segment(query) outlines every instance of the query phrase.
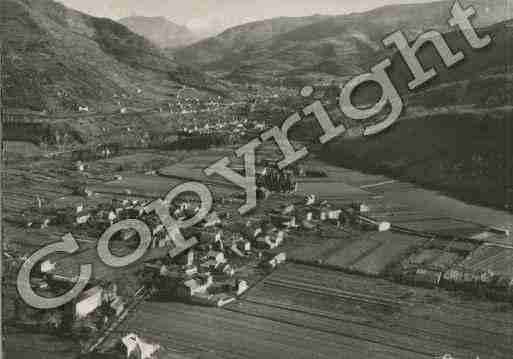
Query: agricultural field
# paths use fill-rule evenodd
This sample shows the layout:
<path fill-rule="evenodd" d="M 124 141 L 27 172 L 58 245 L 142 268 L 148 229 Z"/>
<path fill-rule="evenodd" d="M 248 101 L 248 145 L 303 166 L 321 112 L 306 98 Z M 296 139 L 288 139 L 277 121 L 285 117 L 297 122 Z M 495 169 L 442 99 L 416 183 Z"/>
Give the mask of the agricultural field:
<path fill-rule="evenodd" d="M 372 236 L 376 241 L 379 237 L 380 244 L 379 246 L 353 263 L 350 268 L 351 269 L 357 272 L 372 275 L 383 275 L 387 269 L 398 261 L 408 252 L 422 244 L 426 240 L 419 237 L 412 236 L 395 233 L 385 232 L 387 233 L 379 233 Z"/>
<path fill-rule="evenodd" d="M 141 268 L 140 263 L 117 271 L 101 263 L 96 252 L 97 235 L 83 228 L 65 225 L 51 225 L 47 228 L 28 228 L 24 225 L 38 210 L 34 206 L 40 192 L 46 209 L 71 210 L 82 204 L 88 209 L 108 205 L 114 200 L 137 200 L 144 202 L 165 196 L 173 187 L 191 180 L 204 181 L 215 195 L 214 209 L 219 213 L 231 213 L 227 223 L 269 221 L 285 207 L 295 204 L 299 224 L 308 210 L 305 206 L 305 195 L 315 193 L 317 202 L 327 201 L 334 208 L 347 208 L 358 202 L 369 206 L 368 217 L 381 221 L 390 221 L 394 227 L 410 231 L 377 232 L 354 223 L 324 223 L 315 217 L 313 229 L 299 228 L 287 230 L 283 245 L 269 253 L 286 252 L 289 263 L 267 276 L 242 263 L 246 259 L 234 260 L 240 274 L 253 288 L 235 302 L 221 309 L 189 304 L 181 301 L 149 299 L 139 304 L 100 347 L 107 353 L 121 336 L 133 332 L 164 347 L 162 357 L 177 358 L 313 358 L 333 358 L 344 352 L 350 358 L 432 358 L 449 352 L 456 358 L 507 358 L 513 337 L 511 304 L 466 298 L 456 292 L 402 285 L 387 280 L 389 269 L 405 261 L 421 266 L 427 265 L 445 270 L 466 259 L 471 267 L 469 252 L 474 254 L 477 262 L 496 264 L 495 270 L 506 270 L 508 256 L 478 248 L 478 240 L 460 241 L 456 237 L 470 238 L 488 232 L 490 223 L 501 225 L 502 213 L 485 223 L 463 220 L 438 211 L 434 197 L 425 197 L 432 206 L 423 206 L 413 200 L 402 201 L 408 193 L 415 195 L 417 189 L 404 184 L 395 184 L 386 178 L 327 167 L 327 177 L 299 178 L 299 192 L 292 194 L 273 193 L 245 218 L 235 211 L 244 201 L 242 190 L 221 178 L 206 178 L 203 169 L 224 156 L 233 156 L 229 148 L 195 152 L 189 154 L 181 151 L 144 151 L 89 162 L 84 172 L 76 171 L 70 159 L 44 159 L 29 167 L 22 163 L 12 166 L 6 173 L 7 213 L 4 227 L 9 253 L 18 256 L 30 254 L 44 244 L 57 241 L 70 230 L 80 242 L 80 252 L 73 256 L 59 255 L 49 258 L 56 263 L 55 271 L 63 276 L 76 274 L 78 262 L 93 263 L 95 279 L 123 282 L 122 288 L 128 292 L 138 285 L 136 278 Z M 76 182 L 89 189 L 93 195 L 86 197 L 75 193 Z M 161 258 L 166 251 L 149 251 L 144 260 Z M 63 354 L 73 346 L 64 340 L 56 350 Z M 505 241 L 504 237 L 492 232 L 486 240 Z M 316 169 L 316 161 L 309 159 L 304 166 Z M 420 236 L 416 232 L 427 232 L 446 237 Z M 473 209 L 477 217 L 485 216 L 480 209 Z M 9 335 L 16 335 L 16 327 L 9 327 Z M 34 352 L 33 345 L 28 345 L 27 356 Z M 11 280 L 9 296 L 15 296 Z M 127 254 L 128 248 L 121 248 L 119 254 Z M 241 163 L 234 161 L 233 169 Z M 72 178 L 70 186 L 65 178 Z"/>
<path fill-rule="evenodd" d="M 476 250 L 461 263 L 459 264 L 463 269 L 475 272 L 484 272 L 489 271 L 509 277 L 509 276 L 513 276 L 513 249 L 509 249 L 493 246 L 483 245 Z"/>
<path fill-rule="evenodd" d="M 465 302 L 442 291 L 436 292 L 393 284 L 387 281 L 367 278 L 309 266 L 289 264 L 278 270 L 253 287 L 241 300 L 222 309 L 200 307 L 177 303 L 145 302 L 135 314 L 118 329 L 119 333 L 137 331 L 151 342 L 159 342 L 164 348 L 163 357 L 178 355 L 197 358 L 279 358 L 288 357 L 307 358 L 340 357 L 341 353 L 351 358 L 432 358 L 449 353 L 458 358 L 509 358 L 513 331 L 511 327 L 512 312 L 495 312 L 499 307 L 496 303 L 477 301 Z M 104 351 L 114 344 L 114 336 L 104 346 Z"/>

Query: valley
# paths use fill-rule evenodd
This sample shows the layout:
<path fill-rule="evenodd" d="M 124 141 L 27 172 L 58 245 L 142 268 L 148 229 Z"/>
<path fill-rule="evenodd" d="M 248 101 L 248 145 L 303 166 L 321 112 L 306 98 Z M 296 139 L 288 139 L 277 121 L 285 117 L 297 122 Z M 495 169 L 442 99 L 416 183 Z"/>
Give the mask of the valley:
<path fill-rule="evenodd" d="M 2 346 L 8 358 L 191 358 L 479 358 L 510 358 L 513 316 L 513 134 L 511 86 L 513 4 L 508 0 L 462 1 L 463 6 L 473 5 L 478 15 L 471 19 L 480 36 L 490 35 L 492 45 L 476 51 L 448 22 L 453 1 L 389 5 L 366 12 L 273 18 L 241 24 L 206 39 L 165 17 L 128 16 L 115 20 L 91 16 L 50 0 L 5 0 L 1 6 L 2 61 L 1 65 L 2 169 Z M 350 79 L 364 73 L 386 57 L 392 61 L 388 73 L 405 105 L 397 121 L 383 132 L 363 137 L 363 128 L 383 121 L 383 113 L 358 121 L 345 116 L 339 103 L 341 89 Z M 383 47 L 383 37 L 399 29 L 412 41 L 427 30 L 438 30 L 451 48 L 463 51 L 466 60 L 448 69 L 432 46 L 423 46 L 417 54 L 422 66 L 435 68 L 439 75 L 411 92 L 407 87 L 413 75 L 396 49 Z M 78 276 L 84 263 L 92 268 L 83 290 L 61 306 L 37 309 L 25 302 L 19 291 L 30 289 L 43 303 L 85 281 Z M 343 125 L 347 130 L 322 146 L 318 140 L 326 129 L 304 108 L 319 101 L 335 125 Z M 19 271 L 41 250 L 58 243 L 76 246 L 67 253 L 56 251 L 33 263 L 27 283 L 20 284 Z M 352 99 L 362 110 L 379 100 L 379 87 L 362 87 Z M 310 154 L 281 168 L 280 161 L 291 158 L 287 144 L 295 151 L 307 147 Z M 137 222 L 139 227 L 124 227 L 109 236 L 105 248 L 100 245 L 111 227 Z M 128 258 L 142 247 L 143 255 L 118 268 L 111 261 Z M 257 207 L 240 214 L 254 188 Z M 130 335 L 136 335 L 138 353 L 128 353 Z M 169 192 L 191 184 L 196 186 L 169 199 Z M 198 188 L 207 189 L 212 202 L 206 207 Z M 289 133 L 278 129 L 299 114 Z M 229 171 L 205 171 L 226 161 Z M 248 176 L 248 165 L 254 161 L 255 176 Z M 148 242 L 138 228 L 147 228 Z M 256 144 L 253 159 L 247 149 Z M 156 349 L 147 356 L 143 348 Z"/>

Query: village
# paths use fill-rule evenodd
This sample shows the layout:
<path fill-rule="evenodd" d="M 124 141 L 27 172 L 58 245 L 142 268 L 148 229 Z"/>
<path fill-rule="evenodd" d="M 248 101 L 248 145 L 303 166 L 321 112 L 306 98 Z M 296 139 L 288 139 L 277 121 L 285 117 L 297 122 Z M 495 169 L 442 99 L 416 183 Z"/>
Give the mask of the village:
<path fill-rule="evenodd" d="M 492 301 L 511 302 L 513 295 L 513 281 L 506 261 L 511 252 L 506 245 L 511 230 L 500 223 L 479 224 L 420 213 L 418 205 L 411 208 L 389 203 L 378 189 L 394 186 L 396 182 L 349 172 L 341 177 L 338 171 L 319 165 L 314 158 L 282 170 L 278 166 L 281 155 L 276 146 L 269 144 L 260 149 L 257 158 L 258 208 L 243 217 L 236 210 L 245 199 L 242 190 L 224 179 L 206 177 L 202 167 L 229 151 L 230 145 L 222 144 L 209 149 L 165 150 L 166 159 L 148 167 L 141 163 L 163 156 L 163 150 L 148 149 L 132 153 L 118 153 L 104 146 L 97 158 L 56 157 L 42 161 L 36 182 L 27 183 L 24 196 L 26 205 L 20 207 L 20 196 L 8 188 L 6 199 L 6 233 L 10 238 L 3 253 L 9 269 L 6 276 L 14 285 L 18 268 L 30 253 L 46 244 L 58 240 L 79 242 L 80 250 L 71 255 L 56 253 L 38 262 L 32 273 L 30 286 L 41 296 L 52 297 L 65 293 L 77 279 L 79 263 L 92 263 L 93 276 L 82 293 L 64 306 L 49 310 L 37 310 L 28 306 L 12 292 L 10 297 L 13 325 L 49 333 L 71 343 L 77 353 L 116 353 L 122 357 L 135 348 L 148 350 L 148 359 L 160 346 L 172 350 L 168 344 L 144 336 L 128 318 L 146 303 L 174 303 L 192 308 L 227 308 L 230 312 L 247 302 L 249 297 L 275 295 L 280 287 L 328 295 L 337 289 L 311 284 L 294 284 L 288 280 L 274 278 L 293 269 L 307 275 L 302 265 L 339 270 L 351 276 L 361 276 L 363 281 L 383 280 L 423 291 L 442 290 L 465 293 Z M 171 189 L 188 180 L 203 181 L 213 188 L 215 209 L 202 221 L 182 231 L 185 238 L 194 244 L 186 250 L 177 249 L 165 226 L 154 213 L 147 213 L 143 208 L 155 198 L 161 198 Z M 147 254 L 135 264 L 121 269 L 111 268 L 98 258 L 96 243 L 109 227 L 126 219 L 141 220 L 150 227 L 152 241 Z M 125 257 L 137 248 L 141 239 L 135 230 L 120 230 L 109 241 L 109 250 L 113 256 Z M 184 194 L 174 199 L 168 212 L 174 219 L 186 221 L 194 217 L 200 206 L 197 196 Z M 265 124 L 248 126 L 245 120 L 233 120 L 217 127 L 183 128 L 183 133 L 211 135 L 227 127 L 244 131 L 263 131 Z M 56 179 L 64 175 L 75 180 L 70 188 L 62 188 Z M 383 304 L 385 299 L 362 294 L 356 299 Z M 389 299 L 386 305 L 398 305 L 407 299 Z M 16 176 L 20 170 L 14 170 L 7 176 Z M 125 349 L 117 352 L 120 341 Z"/>
<path fill-rule="evenodd" d="M 330 358 L 345 344 L 360 352 L 375 334 L 379 338 L 374 344 L 376 353 L 391 352 L 394 358 L 426 357 L 507 357 L 507 311 L 513 300 L 513 274 L 510 267 L 512 219 L 501 212 L 467 205 L 407 183 L 380 176 L 329 165 L 318 159 L 314 149 L 305 159 L 282 168 L 283 154 L 278 143 L 266 140 L 255 152 L 257 207 L 243 216 L 237 211 L 247 199 L 243 189 L 219 175 L 207 176 L 204 170 L 222 157 L 233 158 L 234 150 L 271 129 L 284 118 L 281 98 L 291 95 L 284 90 L 255 88 L 248 98 L 226 102 L 216 97 L 202 98 L 183 90 L 172 105 L 142 111 L 125 106 L 110 116 L 95 114 L 92 108 L 79 107 L 77 118 L 65 118 L 50 125 L 36 115 L 13 114 L 8 130 L 12 140 L 3 147 L 7 166 L 4 176 L 3 211 L 5 312 L 9 319 L 6 333 L 15 346 L 30 338 L 36 348 L 50 342 L 73 358 L 78 356 L 124 358 L 138 351 L 144 359 L 169 355 L 181 358 L 203 357 L 207 353 L 222 353 L 244 358 L 250 349 L 256 356 L 276 357 L 282 351 L 268 342 L 286 342 L 286 355 L 309 358 L 320 348 Z M 82 290 L 63 305 L 49 309 L 37 309 L 24 302 L 18 278 L 22 265 L 40 249 L 57 243 L 73 243 L 77 249 L 71 253 L 57 252 L 43 257 L 29 270 L 30 288 L 42 301 L 64 295 L 80 282 L 81 265 L 91 265 L 91 274 Z M 157 213 L 147 210 L 149 205 L 179 186 L 190 181 L 207 185 L 212 194 L 213 206 L 199 222 L 194 219 L 203 207 L 196 193 L 182 193 L 170 202 L 167 214 L 175 221 L 195 223 L 179 230 L 187 246 L 177 248 L 175 235 Z M 141 248 L 142 234 L 131 228 L 111 232 L 106 249 L 99 250 L 105 233 L 125 221 L 138 221 L 147 226 L 151 239 L 141 258 L 119 269 L 107 263 L 132 256 Z M 483 313 L 496 325 L 482 330 L 470 319 Z M 230 167 L 243 174 L 244 160 L 236 157 Z M 200 340 L 194 333 L 201 333 L 204 348 L 186 344 Z M 446 331 L 467 328 L 456 336 L 446 337 Z M 436 323 L 420 315 L 426 311 L 436 316 Z M 99 133 L 82 130 L 101 123 Z M 422 326 L 429 336 L 416 331 L 412 323 Z M 473 298 L 472 307 L 465 306 L 465 298 Z M 467 315 L 461 317 L 458 309 L 464 305 Z M 223 327 L 216 338 L 208 333 Z M 292 140 L 294 149 L 305 144 Z M 325 90 L 316 88 L 314 97 Z M 340 317 L 339 310 L 352 319 Z"/>
<path fill-rule="evenodd" d="M 87 104 L 73 103 L 74 113 L 58 118 L 39 113 L 9 112 L 5 122 L 8 138 L 1 149 L 7 165 L 3 182 L 4 294 L 8 341 L 17 346 L 30 339 L 29 351 L 54 342 L 52 351 L 65 351 L 70 358 L 82 357 L 101 358 L 160 358 L 279 357 L 283 350 L 286 357 L 311 358 L 320 354 L 331 358 L 348 346 L 359 356 L 369 354 L 367 346 L 379 357 L 412 358 L 508 357 L 508 321 L 513 295 L 511 217 L 499 211 L 470 206 L 422 189 L 410 183 L 330 165 L 318 159 L 314 146 L 306 158 L 283 168 L 283 141 L 263 141 L 256 151 L 256 207 L 243 216 L 237 211 L 247 199 L 243 189 L 219 175 L 207 176 L 204 170 L 223 157 L 231 159 L 238 148 L 279 126 L 293 107 L 304 107 L 310 97 L 323 100 L 332 107 L 337 105 L 334 85 L 330 81 L 323 86 L 303 88 L 299 94 L 286 88 L 250 85 L 229 99 L 204 95 L 184 85 L 172 101 L 149 108 L 141 107 L 136 99 L 145 95 L 143 89 L 113 97 L 111 114 Z M 180 223 L 194 223 L 178 230 L 186 246 L 177 246 L 176 236 L 162 214 L 147 209 L 173 189 L 190 182 L 205 184 L 212 193 L 213 207 L 198 221 L 194 220 L 204 205 L 196 193 L 182 193 L 168 202 L 165 215 Z M 64 296 L 83 283 L 82 268 L 86 264 L 92 270 L 81 290 L 63 304 L 39 309 L 27 302 L 23 293 L 32 293 L 42 304 Z M 44 255 L 26 271 L 29 281 L 20 281 L 21 269 L 39 250 L 60 244 L 76 249 Z M 143 234 L 134 228 L 112 229 L 129 220 L 146 226 L 151 239 L 145 248 Z M 143 246 L 144 255 L 120 268 L 109 264 L 138 253 Z M 236 173 L 243 174 L 244 160 L 235 157 L 231 166 Z M 301 148 L 312 143 L 293 140 L 292 148 Z M 471 318 L 486 315 L 477 323 Z"/>

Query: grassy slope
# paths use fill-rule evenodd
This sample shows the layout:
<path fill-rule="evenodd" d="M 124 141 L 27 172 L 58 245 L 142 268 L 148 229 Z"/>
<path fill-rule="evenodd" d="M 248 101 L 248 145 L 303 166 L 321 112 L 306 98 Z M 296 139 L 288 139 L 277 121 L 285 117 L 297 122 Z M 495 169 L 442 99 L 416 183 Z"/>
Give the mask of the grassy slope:
<path fill-rule="evenodd" d="M 216 89 L 216 84 L 199 73 L 177 64 L 165 56 L 147 40 L 112 20 L 92 17 L 70 9 L 50 0 L 3 0 L 1 9 L 2 15 L 1 35 L 5 38 L 6 62 L 5 66 L 6 94 L 5 104 L 12 108 L 26 108 L 36 110 L 48 110 L 52 112 L 63 112 L 71 110 L 76 105 L 88 105 L 98 110 L 104 105 L 115 106 L 120 98 L 124 99 L 123 105 L 146 104 L 165 100 L 184 84 L 205 89 Z M 142 89 L 143 93 L 138 93 L 137 89 Z"/>

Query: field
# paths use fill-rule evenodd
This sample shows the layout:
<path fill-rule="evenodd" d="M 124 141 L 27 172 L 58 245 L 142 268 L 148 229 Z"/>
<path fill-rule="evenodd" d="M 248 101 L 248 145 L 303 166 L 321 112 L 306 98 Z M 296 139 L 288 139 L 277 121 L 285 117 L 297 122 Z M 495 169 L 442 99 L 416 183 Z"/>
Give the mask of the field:
<path fill-rule="evenodd" d="M 491 272 L 507 276 L 513 276 L 513 249 L 508 249 L 492 246 L 488 246 L 482 246 L 472 253 L 472 255 L 467 258 L 460 264 L 462 268 L 473 271 L 491 271 Z"/>
<path fill-rule="evenodd" d="M 165 303 L 149 302 L 142 304 L 137 313 L 118 329 L 119 334 L 136 330 L 150 341 L 158 342 L 166 348 L 164 356 L 169 352 L 197 358 L 351 358 L 431 358 L 449 353 L 458 358 L 509 358 L 513 331 L 510 324 L 513 318 L 511 313 L 494 313 L 495 304 L 486 302 L 462 302 L 441 292 L 435 294 L 431 291 L 402 286 L 375 279 L 366 279 L 329 270 L 300 265 L 287 265 L 258 284 L 240 301 L 222 309 L 189 306 L 181 303 Z"/>
<path fill-rule="evenodd" d="M 464 256 L 453 254 L 471 252 L 479 245 L 471 241 L 457 241 L 452 236 L 468 238 L 486 233 L 491 225 L 512 225 L 511 216 L 502 212 L 469 206 L 428 191 L 422 191 L 413 185 L 355 171 L 326 166 L 327 178 L 300 178 L 300 192 L 293 195 L 273 194 L 249 215 L 252 220 L 268 220 L 270 214 L 293 202 L 303 212 L 304 195 L 312 193 L 336 207 L 362 202 L 370 206 L 369 217 L 389 221 L 396 227 L 449 235 L 448 239 L 436 239 L 396 232 L 379 233 L 350 225 L 339 228 L 331 224 L 317 222 L 318 228 L 291 230 L 278 251 L 286 252 L 289 263 L 259 282 L 240 300 L 222 309 L 189 305 L 184 303 L 148 301 L 141 303 L 101 347 L 106 350 L 122 336 L 132 331 L 165 347 L 162 358 L 338 358 L 433 358 L 449 352 L 457 358 L 507 358 L 511 349 L 513 313 L 510 304 L 463 299 L 456 293 L 400 285 L 384 280 L 388 269 L 415 253 L 419 262 L 448 269 Z M 228 150 L 194 151 L 191 155 L 175 152 L 147 152 L 91 162 L 84 173 L 73 172 L 70 161 L 42 160 L 30 166 L 21 163 L 7 169 L 5 185 L 7 214 L 4 229 L 10 254 L 29 254 L 43 244 L 60 240 L 64 227 L 57 226 L 44 229 L 26 229 L 22 215 L 42 191 L 46 203 L 56 208 L 75 206 L 84 199 L 88 207 L 109 203 L 112 198 L 150 200 L 163 196 L 176 185 L 192 180 L 205 180 L 202 169 L 223 156 L 230 154 Z M 57 255 L 50 258 L 57 262 L 57 272 L 64 275 L 76 273 L 79 262 L 93 263 L 96 279 L 122 281 L 125 287 L 140 268 L 140 262 L 122 270 L 114 270 L 102 264 L 96 253 L 95 239 L 73 227 L 73 234 L 80 239 L 81 251 L 71 256 Z M 205 178 L 217 199 L 234 199 L 236 187 L 219 178 Z M 507 270 L 509 255 L 477 250 L 476 262 L 491 263 L 498 269 Z M 87 198 L 78 197 L 62 183 L 65 176 L 84 183 L 96 194 Z M 231 221 L 241 221 L 232 201 L 217 201 L 214 210 L 232 213 Z M 35 357 L 37 341 L 16 351 L 27 357 Z M 63 341 L 57 349 L 65 358 L 73 344 Z M 509 241 L 507 237 L 491 233 L 486 240 L 497 243 Z M 155 167 L 158 161 L 165 164 L 153 174 L 142 174 L 142 170 Z M 145 259 L 163 256 L 157 251 L 147 253 Z M 318 162 L 309 159 L 305 165 L 318 168 Z M 16 336 L 15 327 L 9 327 L 9 334 Z M 24 337 L 11 339 L 13 346 Z M 30 336 L 45 341 L 46 337 Z M 112 180 L 117 174 L 123 178 Z"/>
<path fill-rule="evenodd" d="M 489 113 L 468 114 L 455 111 L 445 114 L 430 114 L 420 118 L 403 120 L 396 124 L 393 130 L 372 138 L 349 141 L 335 141 L 323 150 L 322 157 L 333 164 L 388 176 L 403 181 L 415 183 L 427 188 L 438 190 L 469 202 L 488 205 L 503 209 L 508 206 L 510 200 L 504 189 L 508 180 L 504 165 L 506 161 L 505 151 L 512 151 L 506 144 L 507 137 L 504 133 L 507 129 L 510 113 L 499 114 Z"/>
<path fill-rule="evenodd" d="M 401 258 L 410 250 L 422 244 L 425 240 L 417 237 L 386 232 L 374 235 L 374 237 L 380 238 L 380 245 L 362 258 L 351 265 L 351 269 L 365 274 L 376 275 L 384 274 L 385 270 Z"/>

